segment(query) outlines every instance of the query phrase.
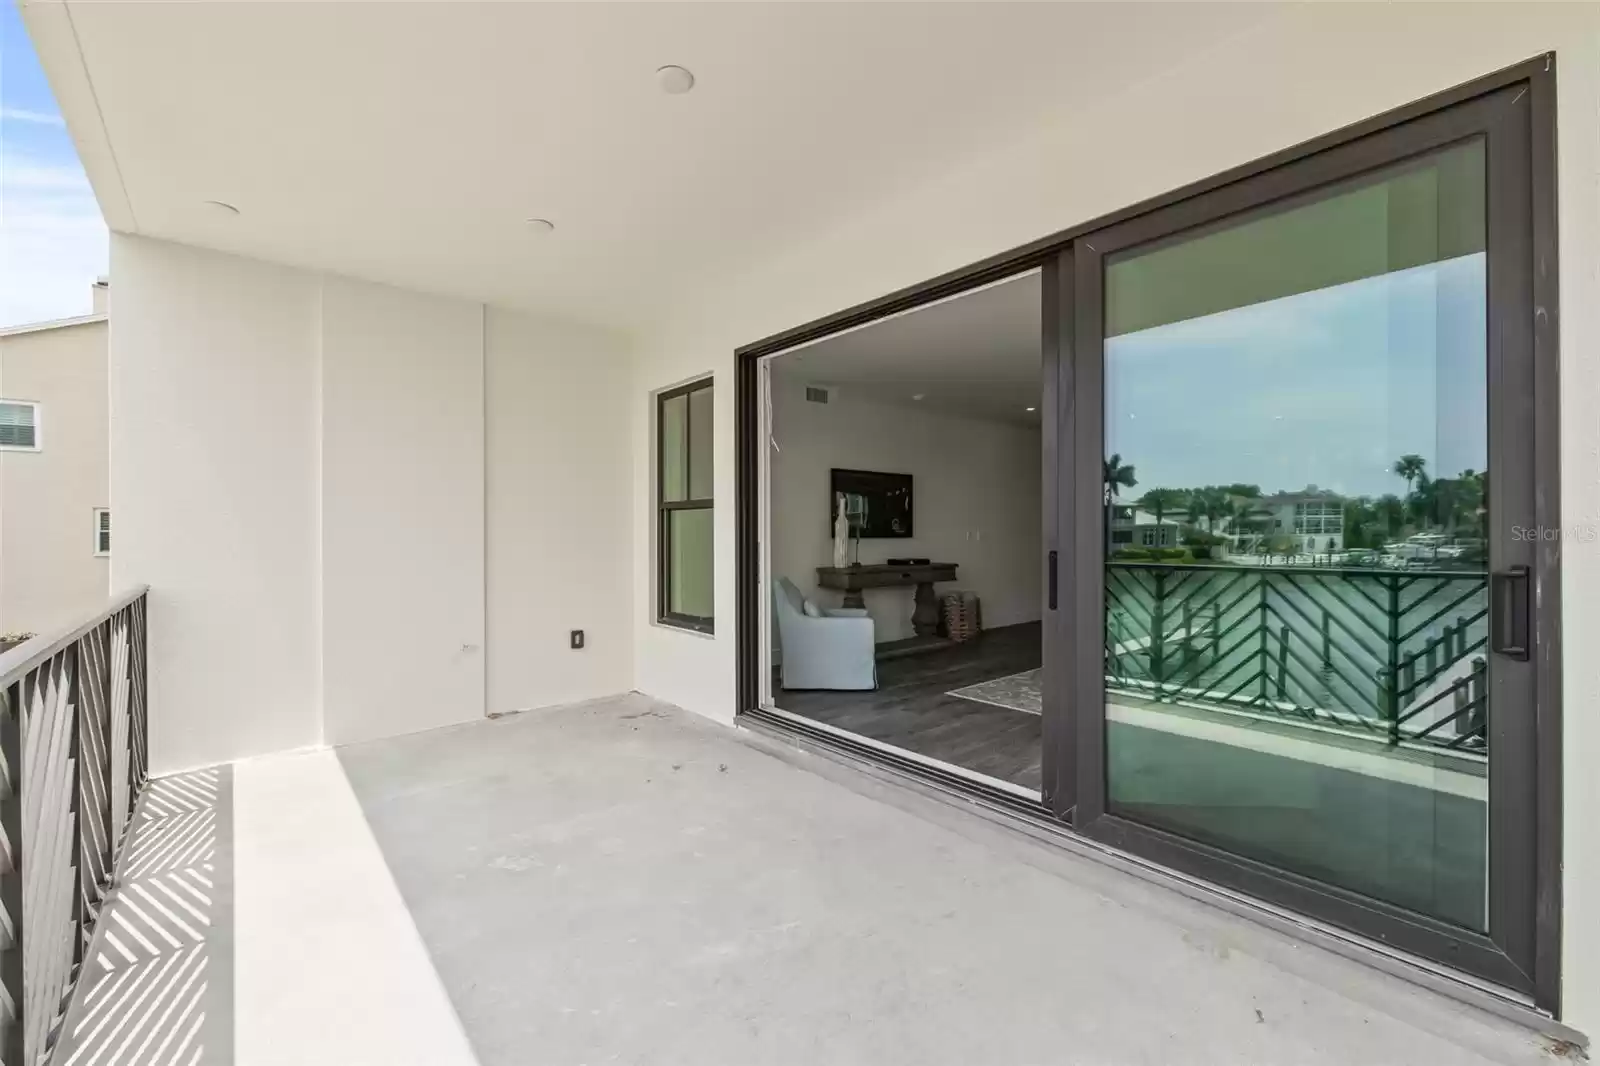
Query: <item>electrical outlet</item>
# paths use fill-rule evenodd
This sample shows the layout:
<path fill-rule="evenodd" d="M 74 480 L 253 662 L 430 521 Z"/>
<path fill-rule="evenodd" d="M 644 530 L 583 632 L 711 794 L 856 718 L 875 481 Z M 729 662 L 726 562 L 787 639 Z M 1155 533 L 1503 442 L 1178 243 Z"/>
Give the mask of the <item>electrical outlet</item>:
<path fill-rule="evenodd" d="M 582 650 L 585 646 L 585 634 L 583 630 L 579 629 L 570 631 L 570 647 L 574 650 Z"/>

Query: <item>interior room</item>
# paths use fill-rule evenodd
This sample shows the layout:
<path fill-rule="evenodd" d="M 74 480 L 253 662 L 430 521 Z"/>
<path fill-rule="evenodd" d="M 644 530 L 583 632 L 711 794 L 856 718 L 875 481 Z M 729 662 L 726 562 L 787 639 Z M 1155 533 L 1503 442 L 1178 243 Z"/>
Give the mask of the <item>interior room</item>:
<path fill-rule="evenodd" d="M 779 354 L 768 361 L 769 435 L 771 707 L 1037 796 L 1040 786 L 1042 548 L 1040 273 L 1033 271 Z"/>

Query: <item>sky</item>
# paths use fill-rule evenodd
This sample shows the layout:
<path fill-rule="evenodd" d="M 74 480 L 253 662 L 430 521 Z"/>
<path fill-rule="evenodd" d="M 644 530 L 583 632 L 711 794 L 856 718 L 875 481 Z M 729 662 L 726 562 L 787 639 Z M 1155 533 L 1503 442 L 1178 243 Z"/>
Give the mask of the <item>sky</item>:
<path fill-rule="evenodd" d="M 1487 468 L 1486 257 L 1476 253 L 1125 334 L 1106 340 L 1106 452 L 1134 466 L 1138 485 L 1123 493 L 1132 499 L 1155 487 L 1182 489 L 1236 483 L 1257 485 L 1267 494 L 1315 486 L 1348 495 L 1405 495 L 1407 483 L 1392 471 L 1400 455 L 1421 454 L 1431 477 L 1450 477 Z"/>
<path fill-rule="evenodd" d="M 90 285 L 108 272 L 108 239 L 106 226 L 14 2 L 0 0 L 0 328 L 37 321 L 87 314 L 91 311 Z"/>

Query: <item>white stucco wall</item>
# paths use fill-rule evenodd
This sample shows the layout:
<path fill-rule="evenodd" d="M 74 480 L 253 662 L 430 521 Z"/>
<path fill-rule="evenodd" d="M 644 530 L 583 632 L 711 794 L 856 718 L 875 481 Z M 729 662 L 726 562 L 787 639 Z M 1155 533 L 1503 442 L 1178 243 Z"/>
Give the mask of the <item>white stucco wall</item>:
<path fill-rule="evenodd" d="M 112 586 L 150 585 L 148 629 L 151 769 L 161 772 L 318 743 L 321 735 L 320 635 L 317 526 L 319 479 L 317 278 L 301 272 L 140 238 L 112 235 L 111 264 L 118 281 L 109 349 L 111 493 L 117 537 L 112 559 Z"/>
<path fill-rule="evenodd" d="M 616 337 L 463 302 L 300 271 L 149 239 L 115 235 L 118 315 L 110 341 L 112 506 L 117 510 L 113 584 L 150 584 L 152 768 L 162 772 L 288 749 L 369 739 L 627 690 L 631 679 L 628 573 L 627 421 L 624 347 Z M 588 648 L 569 651 L 568 629 L 586 629 Z"/>
<path fill-rule="evenodd" d="M 38 451 L 0 450 L 0 631 L 45 633 L 71 624 L 100 607 L 109 593 L 109 558 L 95 555 L 94 508 L 108 506 L 107 367 L 108 325 L 104 320 L 0 335 L 0 397 L 38 402 L 42 446 Z"/>
<path fill-rule="evenodd" d="M 635 360 L 633 402 L 636 687 L 721 721 L 734 716 L 734 626 L 722 623 L 710 639 L 651 625 L 649 585 L 649 391 L 706 370 L 716 372 L 717 610 L 719 621 L 734 618 L 733 352 L 737 346 L 928 278 L 1550 50 L 1558 53 L 1563 484 L 1564 520 L 1593 522 L 1600 513 L 1600 427 L 1590 409 L 1600 383 L 1600 230 L 1600 10 L 1593 5 L 1349 5 L 1303 5 L 1217 49 L 1197 53 L 1170 74 L 1135 85 L 1109 86 L 1099 99 L 1062 101 L 1059 124 L 857 218 L 770 262 L 755 263 L 644 336 Z M 1564 1016 L 1576 1026 L 1600 1032 L 1600 833 L 1583 813 L 1600 807 L 1600 777 L 1586 767 L 1600 752 L 1600 663 L 1581 651 L 1600 642 L 1600 548 L 1578 544 L 1564 558 L 1565 716 Z"/>
<path fill-rule="evenodd" d="M 483 306 L 338 278 L 321 283 L 321 566 L 324 741 L 337 744 L 399 734 L 478 718 L 484 712 L 484 599 L 485 591 Z"/>
<path fill-rule="evenodd" d="M 485 322 L 485 367 L 487 408 L 488 708 L 496 713 L 571 702 L 627 691 L 632 687 L 631 573 L 626 566 L 633 514 L 627 495 L 630 458 L 625 347 L 621 338 L 602 331 L 554 323 L 491 307 Z M 585 631 L 585 648 L 572 651 L 568 637 L 573 628 Z"/>

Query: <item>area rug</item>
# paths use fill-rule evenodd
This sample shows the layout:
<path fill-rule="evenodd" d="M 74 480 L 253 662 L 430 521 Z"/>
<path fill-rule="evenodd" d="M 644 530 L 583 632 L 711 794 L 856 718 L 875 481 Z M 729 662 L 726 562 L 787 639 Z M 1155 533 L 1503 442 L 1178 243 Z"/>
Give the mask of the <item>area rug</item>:
<path fill-rule="evenodd" d="M 1042 667 L 949 691 L 947 695 L 1037 715 L 1041 714 L 1042 704 Z"/>

